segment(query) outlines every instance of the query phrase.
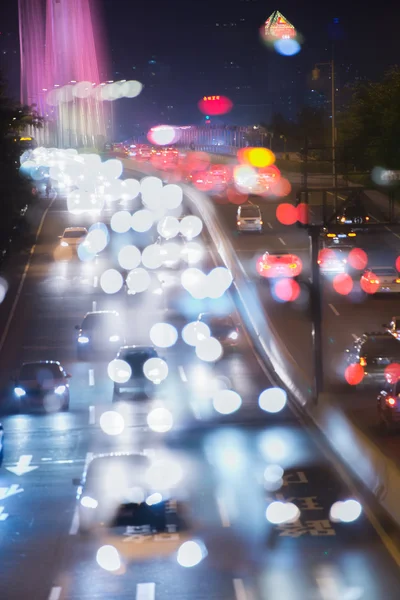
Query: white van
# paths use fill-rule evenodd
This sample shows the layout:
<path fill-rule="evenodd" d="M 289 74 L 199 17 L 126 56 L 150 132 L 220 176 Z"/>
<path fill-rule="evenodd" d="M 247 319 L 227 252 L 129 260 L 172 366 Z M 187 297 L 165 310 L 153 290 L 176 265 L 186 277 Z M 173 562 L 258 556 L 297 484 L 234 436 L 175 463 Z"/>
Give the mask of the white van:
<path fill-rule="evenodd" d="M 239 206 L 237 213 L 237 230 L 240 232 L 250 232 L 254 231 L 258 232 L 262 232 L 263 227 L 262 215 L 259 206 L 254 204 L 247 204 Z"/>

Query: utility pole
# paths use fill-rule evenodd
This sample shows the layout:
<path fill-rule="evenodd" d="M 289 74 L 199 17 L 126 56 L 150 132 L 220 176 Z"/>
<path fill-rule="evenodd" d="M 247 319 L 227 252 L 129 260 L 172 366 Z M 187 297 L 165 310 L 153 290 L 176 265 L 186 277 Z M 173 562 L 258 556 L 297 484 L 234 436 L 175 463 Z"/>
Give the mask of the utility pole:
<path fill-rule="evenodd" d="M 319 247 L 321 228 L 319 225 L 309 225 L 308 232 L 310 243 L 311 267 L 311 275 L 312 279 L 311 286 L 310 303 L 312 319 L 312 339 L 314 363 L 314 400 L 317 405 L 319 396 L 323 389 L 324 382 L 323 377 L 323 358 L 322 335 L 322 307 L 321 296 L 320 273 L 320 268 L 318 263 L 319 253 Z"/>

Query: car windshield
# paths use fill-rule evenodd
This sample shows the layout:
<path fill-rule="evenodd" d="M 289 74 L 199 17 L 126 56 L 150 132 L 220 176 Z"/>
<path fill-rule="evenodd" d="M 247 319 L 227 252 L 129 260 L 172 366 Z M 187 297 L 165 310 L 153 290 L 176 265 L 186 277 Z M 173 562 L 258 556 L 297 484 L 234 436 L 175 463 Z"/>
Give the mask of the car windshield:
<path fill-rule="evenodd" d="M 65 231 L 63 235 L 64 238 L 78 238 L 82 237 L 87 233 L 84 231 L 80 230 L 74 230 L 72 231 Z"/>
<path fill-rule="evenodd" d="M 82 329 L 87 331 L 91 331 L 98 328 L 101 329 L 118 329 L 121 325 L 120 317 L 112 313 L 104 313 L 102 314 L 90 314 L 85 317 L 82 323 Z"/>
<path fill-rule="evenodd" d="M 31 364 L 26 364 L 21 367 L 20 374 L 20 379 L 28 381 L 29 380 L 35 380 L 41 383 L 46 380 L 59 379 L 62 375 L 62 369 L 59 365 L 52 363 L 33 363 Z"/>
<path fill-rule="evenodd" d="M 242 217 L 254 217 L 256 218 L 260 216 L 260 212 L 258 208 L 254 207 L 242 207 L 240 211 L 241 218 Z"/>

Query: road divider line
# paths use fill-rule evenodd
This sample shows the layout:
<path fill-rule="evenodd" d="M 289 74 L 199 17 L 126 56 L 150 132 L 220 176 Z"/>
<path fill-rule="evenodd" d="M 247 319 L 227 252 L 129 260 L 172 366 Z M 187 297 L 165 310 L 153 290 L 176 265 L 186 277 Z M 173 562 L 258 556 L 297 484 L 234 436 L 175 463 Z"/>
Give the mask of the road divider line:
<path fill-rule="evenodd" d="M 180 366 L 179 364 L 178 369 L 181 380 L 185 383 L 189 382 L 188 381 L 184 368 L 181 364 Z"/>
<path fill-rule="evenodd" d="M 89 386 L 94 386 L 95 384 L 94 369 L 89 369 L 88 373 L 89 379 Z"/>
<path fill-rule="evenodd" d="M 282 244 L 282 245 L 286 246 L 286 242 L 280 237 L 278 238 L 279 240 Z"/>
<path fill-rule="evenodd" d="M 62 588 L 59 586 L 53 586 L 48 597 L 48 600 L 59 600 L 59 599 L 61 595 Z"/>
<path fill-rule="evenodd" d="M 97 309 L 97 303 L 94 299 L 94 301 L 92 301 L 92 311 L 96 311 Z"/>
<path fill-rule="evenodd" d="M 8 335 L 9 331 L 22 291 L 31 263 L 37 244 L 39 238 L 43 227 L 44 222 L 49 210 L 55 200 L 56 196 L 54 196 L 45 210 L 40 221 L 36 234 L 35 242 L 31 248 L 27 263 L 26 263 L 17 291 L 16 295 L 14 299 L 9 316 L 2 335 L 0 341 L 0 353 L 2 350 L 5 342 Z"/>
<path fill-rule="evenodd" d="M 96 288 L 98 287 L 98 276 L 94 276 L 93 283 L 93 287 Z"/>
<path fill-rule="evenodd" d="M 238 578 L 234 578 L 236 579 L 233 579 L 233 585 L 235 593 L 236 600 L 250 600 L 250 599 L 247 593 L 243 580 Z"/>
<path fill-rule="evenodd" d="M 95 423 L 96 418 L 95 411 L 95 407 L 96 406 L 92 405 L 90 406 L 89 407 L 89 425 L 94 425 Z"/>
<path fill-rule="evenodd" d="M 79 518 L 78 507 L 76 506 L 74 511 L 72 520 L 71 525 L 69 531 L 69 535 L 76 535 L 78 531 L 79 527 Z"/>
<path fill-rule="evenodd" d="M 220 517 L 223 527 L 226 528 L 231 526 L 231 522 L 230 521 L 228 512 L 227 507 L 225 502 L 221 496 L 217 496 L 216 499 L 217 504 Z"/>
<path fill-rule="evenodd" d="M 269 222 L 267 222 L 268 227 L 271 229 L 273 229 L 273 225 Z"/>
<path fill-rule="evenodd" d="M 136 600 L 155 600 L 155 583 L 138 583 L 137 586 L 136 596 Z"/>
<path fill-rule="evenodd" d="M 358 337 L 355 333 L 353 333 L 351 334 L 354 340 L 357 341 L 359 339 L 359 335 Z"/>
<path fill-rule="evenodd" d="M 385 229 L 391 233 L 396 237 L 400 239 L 400 235 L 394 232 L 390 227 L 386 226 L 385 225 Z"/>
<path fill-rule="evenodd" d="M 338 310 L 336 309 L 334 305 L 330 303 L 329 305 L 328 303 L 328 305 L 332 311 L 336 316 L 340 316 L 340 314 Z"/>

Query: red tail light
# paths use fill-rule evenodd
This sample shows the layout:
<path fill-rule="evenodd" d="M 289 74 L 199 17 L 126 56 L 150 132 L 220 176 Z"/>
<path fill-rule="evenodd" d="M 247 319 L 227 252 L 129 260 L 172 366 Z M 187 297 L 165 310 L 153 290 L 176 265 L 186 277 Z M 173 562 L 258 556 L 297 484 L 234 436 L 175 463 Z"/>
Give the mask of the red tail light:
<path fill-rule="evenodd" d="M 392 407 L 396 405 L 396 399 L 391 396 L 390 396 L 386 398 L 386 402 L 389 406 L 393 406 Z"/>

